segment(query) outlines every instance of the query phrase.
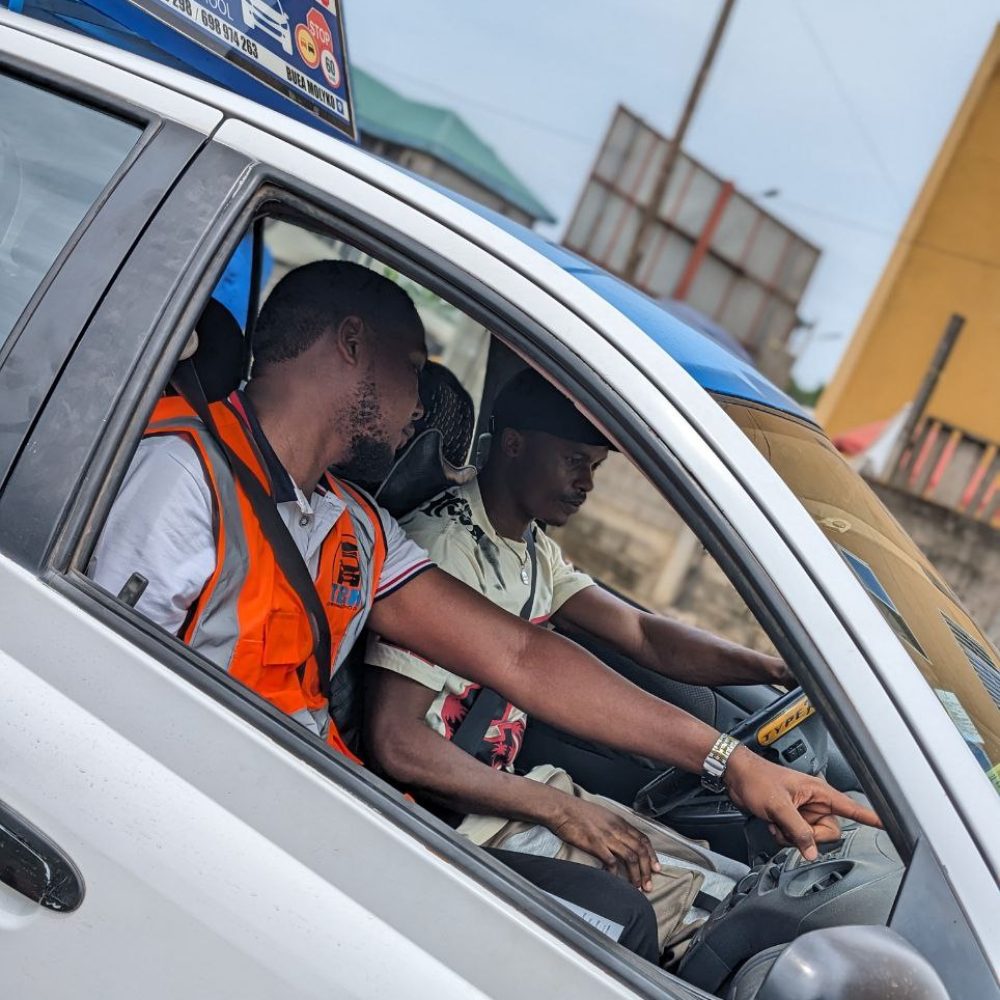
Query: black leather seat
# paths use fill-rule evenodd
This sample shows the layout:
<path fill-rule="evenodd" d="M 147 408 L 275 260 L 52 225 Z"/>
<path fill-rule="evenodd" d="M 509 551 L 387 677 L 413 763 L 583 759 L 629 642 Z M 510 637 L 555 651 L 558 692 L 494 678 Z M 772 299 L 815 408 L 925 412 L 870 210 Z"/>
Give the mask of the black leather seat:
<path fill-rule="evenodd" d="M 377 501 L 396 517 L 406 514 L 450 485 L 469 483 L 476 475 L 475 467 L 466 463 L 474 430 L 474 407 L 471 397 L 451 371 L 443 365 L 435 362 L 428 362 L 421 375 L 420 396 L 425 413 L 415 426 L 415 436 L 401 451 L 386 478 L 376 492 Z"/>
<path fill-rule="evenodd" d="M 226 307 L 214 299 L 210 299 L 196 325 L 198 345 L 192 357 L 194 366 L 208 401 L 212 402 L 224 399 L 239 386 L 243 374 L 244 354 L 245 347 L 243 333 L 237 321 Z"/>

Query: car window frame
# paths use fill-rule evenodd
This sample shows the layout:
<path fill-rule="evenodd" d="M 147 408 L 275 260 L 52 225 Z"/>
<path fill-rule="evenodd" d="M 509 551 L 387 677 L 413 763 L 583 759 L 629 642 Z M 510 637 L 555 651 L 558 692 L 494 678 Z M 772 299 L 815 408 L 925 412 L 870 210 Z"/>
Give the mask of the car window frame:
<path fill-rule="evenodd" d="M 268 176 L 265 169 L 212 144 L 195 161 L 205 169 L 192 171 L 169 197 L 156 217 L 169 216 L 188 197 L 203 209 L 197 261 L 181 283 L 192 297 L 179 292 L 144 332 L 147 358 L 133 369 L 96 446 L 88 449 L 86 459 L 77 458 L 77 473 L 61 479 L 60 495 L 41 515 L 44 523 L 17 559 L 61 595 L 244 720 L 437 853 L 444 856 L 592 960 L 608 974 L 627 981 L 640 997 L 662 996 L 665 984 L 659 970 L 645 968 L 607 946 L 600 933 L 488 855 L 465 843 L 430 814 L 412 808 L 399 793 L 368 770 L 330 752 L 327 745 L 250 690 L 96 586 L 71 561 L 89 542 L 88 523 L 102 520 L 145 424 L 145 419 L 168 376 L 194 322 L 231 253 L 244 234 L 262 198 L 253 199 Z M 34 451 L 29 446 L 15 466 L 7 492 L 0 494 L 0 519 L 6 501 L 24 511 L 23 498 L 31 493 L 32 475 L 20 481 L 17 472 Z M 233 162 L 225 179 L 216 174 L 217 155 Z M 213 174 L 218 182 L 215 201 L 205 195 L 205 184 Z M 57 386 L 47 409 L 67 409 Z M 102 308 L 117 309 L 114 283 Z M 74 353 L 87 349 L 90 328 L 82 335 Z M 696 996 L 683 984 L 673 984 L 679 997 Z M 103 508 L 94 507 L 98 494 L 103 494 Z M 35 433 L 45 436 L 41 420 Z M 190 217 L 179 224 L 193 225 Z M 114 468 L 118 479 L 108 478 Z"/>

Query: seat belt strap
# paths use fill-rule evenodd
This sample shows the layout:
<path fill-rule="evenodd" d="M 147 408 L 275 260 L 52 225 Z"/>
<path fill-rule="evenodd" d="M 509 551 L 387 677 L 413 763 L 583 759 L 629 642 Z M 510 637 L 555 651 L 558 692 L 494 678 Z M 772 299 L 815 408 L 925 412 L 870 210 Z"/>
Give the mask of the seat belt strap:
<path fill-rule="evenodd" d="M 223 452 L 236 478 L 246 495 L 283 574 L 300 599 L 312 632 L 314 656 L 317 662 L 320 690 L 329 699 L 332 662 L 332 647 L 329 623 L 314 581 L 303 557 L 279 513 L 274 499 L 254 473 L 224 440 L 217 427 L 192 361 L 187 359 L 177 363 L 172 381 L 175 388 L 192 408 Z M 298 666 L 299 680 L 304 680 L 306 663 Z"/>
<path fill-rule="evenodd" d="M 480 760 L 486 734 L 495 720 L 502 718 L 509 701 L 493 689 L 481 687 L 470 709 L 452 736 L 452 742 Z M 526 544 L 528 558 L 531 564 L 531 580 L 528 596 L 519 613 L 519 617 L 530 622 L 536 590 L 538 567 L 534 525 L 530 524 L 523 537 Z"/>

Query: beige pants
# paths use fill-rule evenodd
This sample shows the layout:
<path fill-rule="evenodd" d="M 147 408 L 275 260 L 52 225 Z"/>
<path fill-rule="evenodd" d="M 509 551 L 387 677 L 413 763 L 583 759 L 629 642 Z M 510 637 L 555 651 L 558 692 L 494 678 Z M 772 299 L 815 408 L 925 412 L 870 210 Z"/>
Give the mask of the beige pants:
<path fill-rule="evenodd" d="M 555 768 L 544 768 L 532 774 L 533 778 L 584 800 L 594 802 L 619 814 L 648 837 L 661 862 L 661 871 L 652 875 L 653 889 L 647 894 L 656 914 L 659 941 L 665 964 L 671 964 L 680 958 L 705 916 L 694 909 L 696 897 L 708 878 L 707 891 L 725 893 L 734 878 L 747 869 L 734 863 L 725 866 L 730 870 L 721 877 L 711 855 L 698 845 L 612 800 L 591 794 L 574 783 L 566 772 Z M 483 846 L 557 858 L 600 868 L 602 864 L 597 858 L 561 840 L 544 827 L 520 821 L 503 821 L 496 818 L 469 816 L 459 827 L 459 831 Z"/>

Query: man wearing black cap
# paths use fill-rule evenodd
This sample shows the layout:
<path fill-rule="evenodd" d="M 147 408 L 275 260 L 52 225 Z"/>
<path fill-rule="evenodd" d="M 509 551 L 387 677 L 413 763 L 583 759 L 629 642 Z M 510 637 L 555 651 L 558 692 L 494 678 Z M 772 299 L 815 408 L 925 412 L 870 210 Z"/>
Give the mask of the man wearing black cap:
<path fill-rule="evenodd" d="M 372 642 L 367 661 L 380 667 L 369 732 L 372 754 L 386 772 L 444 812 L 475 844 L 574 861 L 620 872 L 646 891 L 656 911 L 660 947 L 677 953 L 700 923 L 695 901 L 700 891 L 718 899 L 746 869 L 710 853 L 612 801 L 587 794 L 561 768 L 537 767 L 524 777 L 513 772 L 528 718 L 524 712 L 487 689 L 386 642 Z M 658 615 L 643 612 L 612 596 L 566 562 L 555 542 L 534 524 L 563 525 L 583 506 L 610 444 L 576 409 L 571 401 L 538 374 L 528 369 L 512 379 L 495 401 L 491 453 L 477 481 L 441 493 L 402 520 L 401 525 L 438 565 L 508 611 L 540 625 L 554 618 L 560 625 L 581 627 L 644 666 L 675 679 L 707 685 L 792 681 L 783 662 Z"/>

